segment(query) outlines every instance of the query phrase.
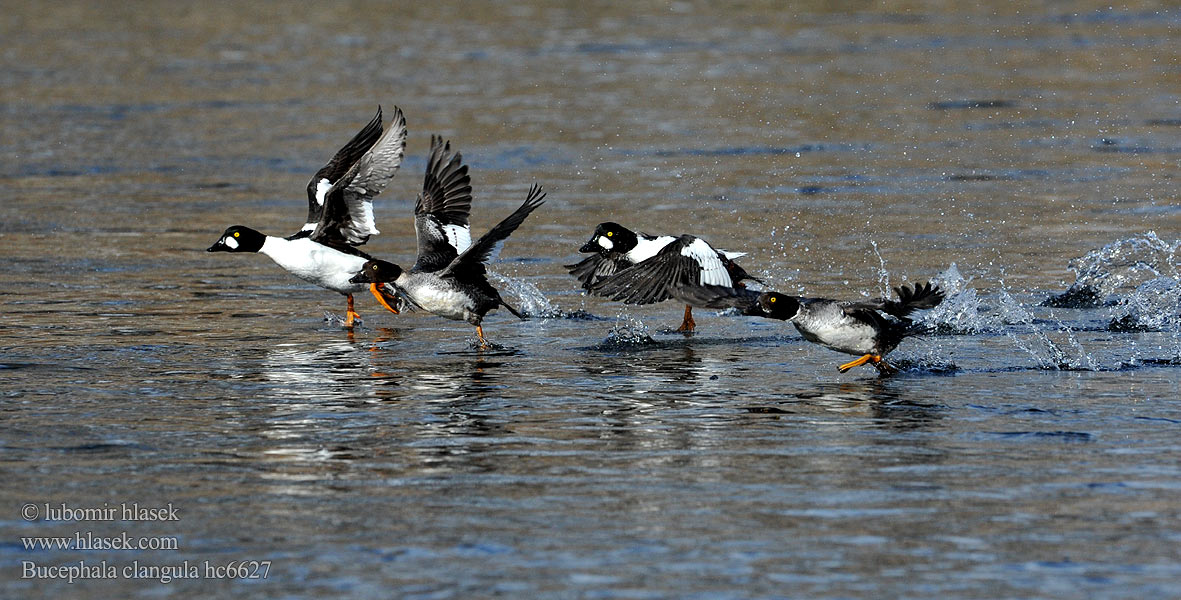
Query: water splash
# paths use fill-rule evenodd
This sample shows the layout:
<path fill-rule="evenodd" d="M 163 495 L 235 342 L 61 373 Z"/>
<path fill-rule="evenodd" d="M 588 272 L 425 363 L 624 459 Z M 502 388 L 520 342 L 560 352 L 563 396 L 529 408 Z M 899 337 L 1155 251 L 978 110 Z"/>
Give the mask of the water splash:
<path fill-rule="evenodd" d="M 548 300 L 538 287 L 529 282 L 512 278 L 494 273 L 489 273 L 490 277 L 509 293 L 517 297 L 518 303 L 516 307 L 521 313 L 530 317 L 543 318 L 560 318 L 565 314 Z"/>
<path fill-rule="evenodd" d="M 1114 316 L 1108 327 L 1112 331 L 1136 332 L 1150 331 L 1181 332 L 1181 283 L 1170 277 L 1158 277 L 1141 284 L 1129 294 L 1119 300 L 1113 310 Z"/>
<path fill-rule="evenodd" d="M 342 316 L 330 311 L 324 311 L 324 315 L 323 320 L 334 328 L 345 328 L 346 318 Z M 363 320 L 357 318 L 354 323 L 355 326 L 359 326 L 363 325 Z"/>
<path fill-rule="evenodd" d="M 603 347 L 610 347 L 614 348 L 639 346 L 656 343 L 650 333 L 650 329 L 640 320 L 621 312 L 618 316 L 618 322 L 612 327 L 603 343 Z"/>
<path fill-rule="evenodd" d="M 531 318 L 552 319 L 571 319 L 600 320 L 584 310 L 566 311 L 553 304 L 537 286 L 527 281 L 512 278 L 494 273 L 488 275 L 504 290 L 517 298 L 516 308 L 524 315 Z"/>
<path fill-rule="evenodd" d="M 875 241 L 869 240 L 874 253 L 877 257 L 879 262 L 878 276 L 880 289 L 884 297 L 888 297 L 891 292 L 889 280 L 889 273 L 886 266 L 886 263 Z"/>
<path fill-rule="evenodd" d="M 1030 357 L 1037 368 L 1057 370 L 1094 370 L 1099 368 L 1095 360 L 1078 339 L 1072 327 L 1065 323 L 1051 312 L 1044 318 L 1038 318 L 1009 292 L 1002 280 L 998 293 L 985 299 L 969 284 L 972 278 L 966 278 L 954 263 L 931 280 L 947 293 L 945 300 L 937 307 L 919 314 L 915 323 L 938 335 L 965 335 L 998 334 L 1005 336 L 1019 350 Z M 921 362 L 937 364 L 936 356 L 928 354 Z"/>
<path fill-rule="evenodd" d="M 980 333 L 990 328 L 983 315 L 980 300 L 975 289 L 968 287 L 969 279 L 965 279 L 954 262 L 948 268 L 931 279 L 945 294 L 945 299 L 941 304 L 933 309 L 922 312 L 916 319 L 916 323 L 931 329 L 938 333 L 969 335 Z"/>
<path fill-rule="evenodd" d="M 1069 308 L 1094 308 L 1110 303 L 1109 297 L 1115 294 L 1133 290 L 1148 280 L 1165 277 L 1177 280 L 1179 270 L 1178 253 L 1181 248 L 1181 241 L 1170 244 L 1160 239 L 1155 232 L 1150 231 L 1141 236 L 1119 240 L 1071 261 L 1070 268 L 1075 272 L 1076 280 L 1067 290 L 1044 301 L 1043 306 Z"/>

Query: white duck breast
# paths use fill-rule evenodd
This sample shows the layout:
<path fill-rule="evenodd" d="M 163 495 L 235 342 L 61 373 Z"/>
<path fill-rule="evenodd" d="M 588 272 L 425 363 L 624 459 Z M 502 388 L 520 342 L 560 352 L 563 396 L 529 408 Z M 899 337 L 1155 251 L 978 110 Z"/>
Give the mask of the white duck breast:
<path fill-rule="evenodd" d="M 360 270 L 366 261 L 365 257 L 344 253 L 306 238 L 291 240 L 269 236 L 259 251 L 271 258 L 279 265 L 294 275 L 313 284 L 345 294 L 356 293 L 366 289 L 367 285 L 350 283 L 349 280 L 353 274 Z"/>
<path fill-rule="evenodd" d="M 719 257 L 718 252 L 702 239 L 697 238 L 681 250 L 681 255 L 691 258 L 700 265 L 701 269 L 700 283 L 704 285 L 715 285 L 731 287 L 733 283 L 725 266 Z"/>
<path fill-rule="evenodd" d="M 875 352 L 874 343 L 876 332 L 872 327 L 845 314 L 843 309 L 835 303 L 824 303 L 817 307 L 802 306 L 799 314 L 791 320 L 803 336 L 810 341 L 821 344 L 834 350 L 852 354 L 867 354 Z"/>
<path fill-rule="evenodd" d="M 470 296 L 464 293 L 451 283 L 432 275 L 405 275 L 394 282 L 395 286 L 405 292 L 412 302 L 423 310 L 449 319 L 463 321 L 468 319 L 475 307 Z"/>

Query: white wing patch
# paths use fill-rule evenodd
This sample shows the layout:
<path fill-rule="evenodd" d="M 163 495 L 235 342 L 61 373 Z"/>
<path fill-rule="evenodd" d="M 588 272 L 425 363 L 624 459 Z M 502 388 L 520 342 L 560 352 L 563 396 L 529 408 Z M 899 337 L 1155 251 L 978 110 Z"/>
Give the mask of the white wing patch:
<path fill-rule="evenodd" d="M 315 196 L 318 204 L 323 206 L 325 201 L 327 192 L 332 188 L 332 183 L 326 178 L 322 178 L 317 184 Z"/>
<path fill-rule="evenodd" d="M 355 226 L 360 233 L 364 235 L 375 235 L 380 233 L 376 228 L 372 204 L 368 202 L 361 203 L 359 214 L 354 215 Z"/>
<path fill-rule="evenodd" d="M 732 281 L 722 261 L 718 256 L 718 252 L 702 239 L 696 237 L 694 241 L 681 250 L 681 254 L 692 259 L 700 265 L 701 269 L 700 283 L 708 285 L 732 286 Z"/>
<path fill-rule="evenodd" d="M 736 252 L 724 250 L 720 250 L 718 251 L 726 257 L 726 258 L 731 260 L 745 256 L 749 253 L 745 252 Z"/>
<path fill-rule="evenodd" d="M 634 263 L 638 263 L 654 256 L 663 248 L 677 239 L 671 236 L 659 236 L 659 237 L 647 239 L 639 239 L 635 247 L 626 254 L 627 259 Z"/>
<path fill-rule="evenodd" d="M 449 244 L 453 246 L 456 250 L 457 254 L 462 254 L 471 244 L 470 227 L 453 224 L 443 225 L 444 233 Z"/>

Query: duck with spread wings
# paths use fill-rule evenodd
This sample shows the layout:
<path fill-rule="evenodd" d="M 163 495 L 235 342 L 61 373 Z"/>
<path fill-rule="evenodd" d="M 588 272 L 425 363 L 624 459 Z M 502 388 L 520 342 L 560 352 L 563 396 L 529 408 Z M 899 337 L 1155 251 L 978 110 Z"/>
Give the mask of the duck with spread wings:
<path fill-rule="evenodd" d="M 470 177 L 459 153 L 451 154 L 449 142 L 432 137 L 432 146 L 422 193 L 416 202 L 415 221 L 417 240 L 417 256 L 415 264 L 408 270 L 388 261 L 370 259 L 349 280 L 354 283 L 388 283 L 413 306 L 448 319 L 465 321 L 475 326 L 481 348 L 489 347 L 482 330 L 482 320 L 489 311 L 502 306 L 519 318 L 526 318 L 520 312 L 505 302 L 487 279 L 486 263 L 495 257 L 506 240 L 544 200 L 545 194 L 539 185 L 532 186 L 524 203 L 511 214 L 474 242 L 470 242 L 469 214 L 472 200 Z"/>
<path fill-rule="evenodd" d="M 366 286 L 349 281 L 351 277 L 371 256 L 358 249 L 377 233 L 372 206 L 373 198 L 382 192 L 397 171 L 403 158 L 407 132 L 405 117 L 396 106 L 388 130 L 382 128 L 382 112 L 380 106 L 374 118 L 333 156 L 331 160 L 314 175 L 307 185 L 308 215 L 306 224 L 296 233 L 286 238 L 267 235 L 247 226 L 237 225 L 227 228 L 216 242 L 208 248 L 208 252 L 263 253 L 295 276 L 321 287 L 341 293 L 347 298 L 345 327 L 351 329 L 359 317 L 354 308 L 353 294 L 366 290 Z M 390 301 L 397 302 L 390 290 L 376 286 L 368 286 L 387 309 L 397 312 L 381 295 L 387 295 Z"/>

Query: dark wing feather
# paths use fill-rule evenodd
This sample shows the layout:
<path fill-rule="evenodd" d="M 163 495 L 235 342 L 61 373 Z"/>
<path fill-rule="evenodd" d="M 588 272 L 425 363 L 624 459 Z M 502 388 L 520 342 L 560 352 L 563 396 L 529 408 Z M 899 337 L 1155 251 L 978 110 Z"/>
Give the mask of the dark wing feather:
<path fill-rule="evenodd" d="M 418 198 L 415 209 L 415 215 L 432 214 L 443 224 L 468 225 L 472 199 L 470 180 L 468 166 L 462 163 L 462 155 L 458 151 L 452 155 L 449 141 L 445 141 L 440 137 L 432 136 L 430 153 L 422 192 Z"/>
<path fill-rule="evenodd" d="M 674 298 L 694 307 L 718 309 L 735 308 L 746 314 L 763 315 L 758 302 L 760 292 L 751 290 L 744 287 L 734 287 L 711 285 L 678 284 L 671 287 L 671 292 Z"/>
<path fill-rule="evenodd" d="M 445 267 L 470 245 L 469 219 L 472 197 L 468 167 L 462 163 L 462 155 L 457 152 L 452 156 L 449 142 L 433 136 L 422 192 L 418 197 L 415 209 L 415 223 L 418 246 L 417 259 L 412 271 L 430 272 L 437 271 Z"/>
<path fill-rule="evenodd" d="M 526 199 L 515 211 L 482 236 L 451 262 L 440 276 L 485 272 L 484 265 L 497 252 L 503 243 L 523 222 L 531 212 L 543 204 L 546 194 L 541 186 L 535 184 L 530 189 Z"/>
<path fill-rule="evenodd" d="M 902 319 L 914 310 L 929 309 L 938 306 L 945 298 L 944 291 L 929 282 L 924 283 L 915 283 L 913 290 L 905 285 L 894 288 L 899 297 L 899 301 L 887 303 L 886 312 Z"/>
<path fill-rule="evenodd" d="M 846 315 L 863 322 L 875 325 L 878 330 L 885 330 L 891 328 L 892 323 L 896 324 L 899 322 L 887 320 L 872 303 L 861 303 L 841 302 L 839 305 Z"/>
<path fill-rule="evenodd" d="M 313 240 L 323 243 L 329 241 L 357 246 L 365 244 L 371 235 L 379 233 L 375 225 L 372 200 L 387 186 L 399 167 L 404 153 L 406 133 L 405 119 L 399 108 L 395 107 L 395 114 L 390 127 L 381 138 L 327 191 L 322 217 L 311 236 Z"/>
<path fill-rule="evenodd" d="M 944 299 L 944 292 L 929 282 L 914 284 L 914 288 L 904 285 L 894 288 L 895 293 L 899 296 L 899 301 L 883 298 L 867 301 L 846 303 L 845 306 L 882 312 L 900 319 L 906 319 L 910 313 L 916 310 L 933 308 L 939 305 Z"/>
<path fill-rule="evenodd" d="M 633 265 L 622 253 L 610 252 L 605 254 L 595 253 L 573 265 L 565 265 L 568 271 L 578 279 L 583 289 L 588 290 L 595 283 Z"/>
<path fill-rule="evenodd" d="M 324 208 L 323 197 L 319 195 L 322 181 L 327 181 L 323 189 L 326 196 L 328 187 L 340 181 L 357 162 L 374 144 L 382 134 L 382 111 L 379 105 L 374 118 L 347 143 L 322 167 L 316 172 L 307 185 L 308 204 L 309 208 L 306 223 L 303 229 L 311 231 L 321 222 Z"/>
<path fill-rule="evenodd" d="M 733 283 L 737 284 L 741 281 L 746 280 L 752 280 L 761 284 L 766 285 L 764 281 L 751 275 L 730 258 L 725 257 L 724 253 L 718 252 Z"/>
<path fill-rule="evenodd" d="M 663 301 L 673 297 L 672 288 L 678 285 L 700 285 L 701 265 L 692 258 L 684 255 L 680 252 L 695 239 L 691 236 L 682 236 L 676 240 L 666 245 L 658 254 L 591 285 L 588 291 L 595 295 L 606 297 L 629 304 L 648 304 Z"/>

